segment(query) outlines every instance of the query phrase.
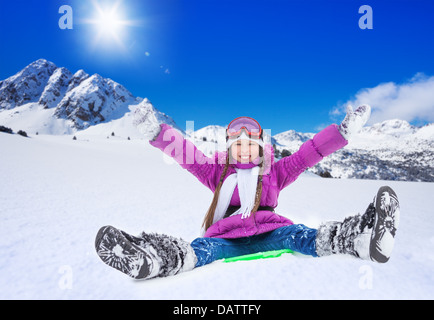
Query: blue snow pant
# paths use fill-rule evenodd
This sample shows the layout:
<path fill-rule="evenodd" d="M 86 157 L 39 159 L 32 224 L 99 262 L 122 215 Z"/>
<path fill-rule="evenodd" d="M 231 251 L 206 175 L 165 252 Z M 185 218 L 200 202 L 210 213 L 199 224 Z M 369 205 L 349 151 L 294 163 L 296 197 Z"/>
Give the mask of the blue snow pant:
<path fill-rule="evenodd" d="M 229 258 L 249 254 L 274 250 L 289 249 L 307 255 L 317 257 L 315 240 L 318 230 L 309 228 L 301 224 L 297 224 L 279 228 L 275 230 L 265 233 L 248 237 L 232 239 L 212 238 L 197 238 L 191 244 L 194 250 L 198 260 L 196 267 L 199 267 L 220 259 Z"/>

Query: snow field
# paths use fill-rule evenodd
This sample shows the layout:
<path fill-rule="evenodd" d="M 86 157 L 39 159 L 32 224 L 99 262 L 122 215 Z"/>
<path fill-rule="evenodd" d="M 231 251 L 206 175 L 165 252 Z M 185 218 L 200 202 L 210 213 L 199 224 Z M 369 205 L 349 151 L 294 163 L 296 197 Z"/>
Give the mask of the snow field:
<path fill-rule="evenodd" d="M 176 164 L 167 164 L 161 152 L 142 140 L 128 140 L 118 137 L 112 138 L 78 135 L 78 141 L 73 141 L 71 136 L 32 135 L 28 138 L 0 133 L 0 244 L 0 299 L 434 299 L 434 219 L 432 215 L 434 187 L 433 183 L 332 179 L 323 179 L 311 174 L 304 174 L 294 183 L 281 192 L 276 212 L 311 227 L 317 227 L 322 220 L 341 220 L 348 215 L 364 211 L 380 186 L 389 184 L 397 192 L 401 205 L 401 219 L 393 254 L 389 262 L 383 265 L 344 256 L 313 258 L 297 254 L 285 254 L 281 258 L 231 263 L 217 262 L 170 278 L 141 281 L 133 280 L 102 263 L 94 251 L 94 240 L 99 227 L 111 225 L 136 235 L 143 231 L 165 233 L 191 241 L 199 235 L 201 222 L 212 198 L 212 193 L 191 175 Z"/>

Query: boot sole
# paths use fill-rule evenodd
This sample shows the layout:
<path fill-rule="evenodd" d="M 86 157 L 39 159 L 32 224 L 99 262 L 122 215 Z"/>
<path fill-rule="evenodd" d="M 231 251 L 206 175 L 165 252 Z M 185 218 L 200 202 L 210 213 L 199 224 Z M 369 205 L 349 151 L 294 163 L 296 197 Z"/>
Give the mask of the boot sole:
<path fill-rule="evenodd" d="M 394 244 L 394 239 L 399 222 L 400 209 L 397 195 L 390 187 L 384 186 L 379 189 L 375 201 L 375 207 L 376 211 L 375 220 L 371 237 L 370 248 L 370 256 L 371 260 L 381 263 L 385 263 L 389 260 L 391 251 L 392 251 Z"/>
<path fill-rule="evenodd" d="M 98 255 L 104 263 L 126 274 L 135 279 L 144 279 L 150 274 L 149 261 L 146 252 L 136 245 L 129 241 L 121 231 L 111 226 L 107 226 L 101 228 L 98 232 L 95 241 L 95 247 Z"/>

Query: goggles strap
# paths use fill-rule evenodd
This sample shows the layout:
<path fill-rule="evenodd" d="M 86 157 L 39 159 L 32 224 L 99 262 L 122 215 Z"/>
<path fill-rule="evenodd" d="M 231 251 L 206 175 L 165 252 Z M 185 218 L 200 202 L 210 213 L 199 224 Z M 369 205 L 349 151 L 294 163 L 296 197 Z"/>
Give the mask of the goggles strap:
<path fill-rule="evenodd" d="M 262 148 L 264 145 L 264 143 L 262 139 L 254 139 L 247 135 L 245 131 L 243 131 L 238 137 L 234 138 L 229 137 L 229 139 L 227 139 L 226 148 L 229 149 L 233 143 L 243 139 L 258 143 Z"/>

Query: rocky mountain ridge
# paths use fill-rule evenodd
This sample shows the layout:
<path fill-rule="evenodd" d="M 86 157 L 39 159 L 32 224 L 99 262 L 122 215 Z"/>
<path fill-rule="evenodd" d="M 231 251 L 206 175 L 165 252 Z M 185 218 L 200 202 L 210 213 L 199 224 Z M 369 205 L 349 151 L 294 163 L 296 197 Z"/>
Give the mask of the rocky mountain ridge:
<path fill-rule="evenodd" d="M 65 120 L 65 125 L 69 125 L 71 130 L 65 130 L 66 134 L 72 131 L 86 129 L 92 126 L 121 118 L 136 106 L 143 102 L 143 98 L 136 97 L 122 85 L 110 79 L 105 78 L 98 74 L 90 75 L 83 70 L 78 70 L 74 75 L 66 68 L 58 67 L 53 63 L 42 58 L 32 63 L 16 74 L 0 82 L 0 112 L 11 110 L 25 106 L 32 110 L 49 109 L 54 112 L 49 113 L 53 118 Z"/>

